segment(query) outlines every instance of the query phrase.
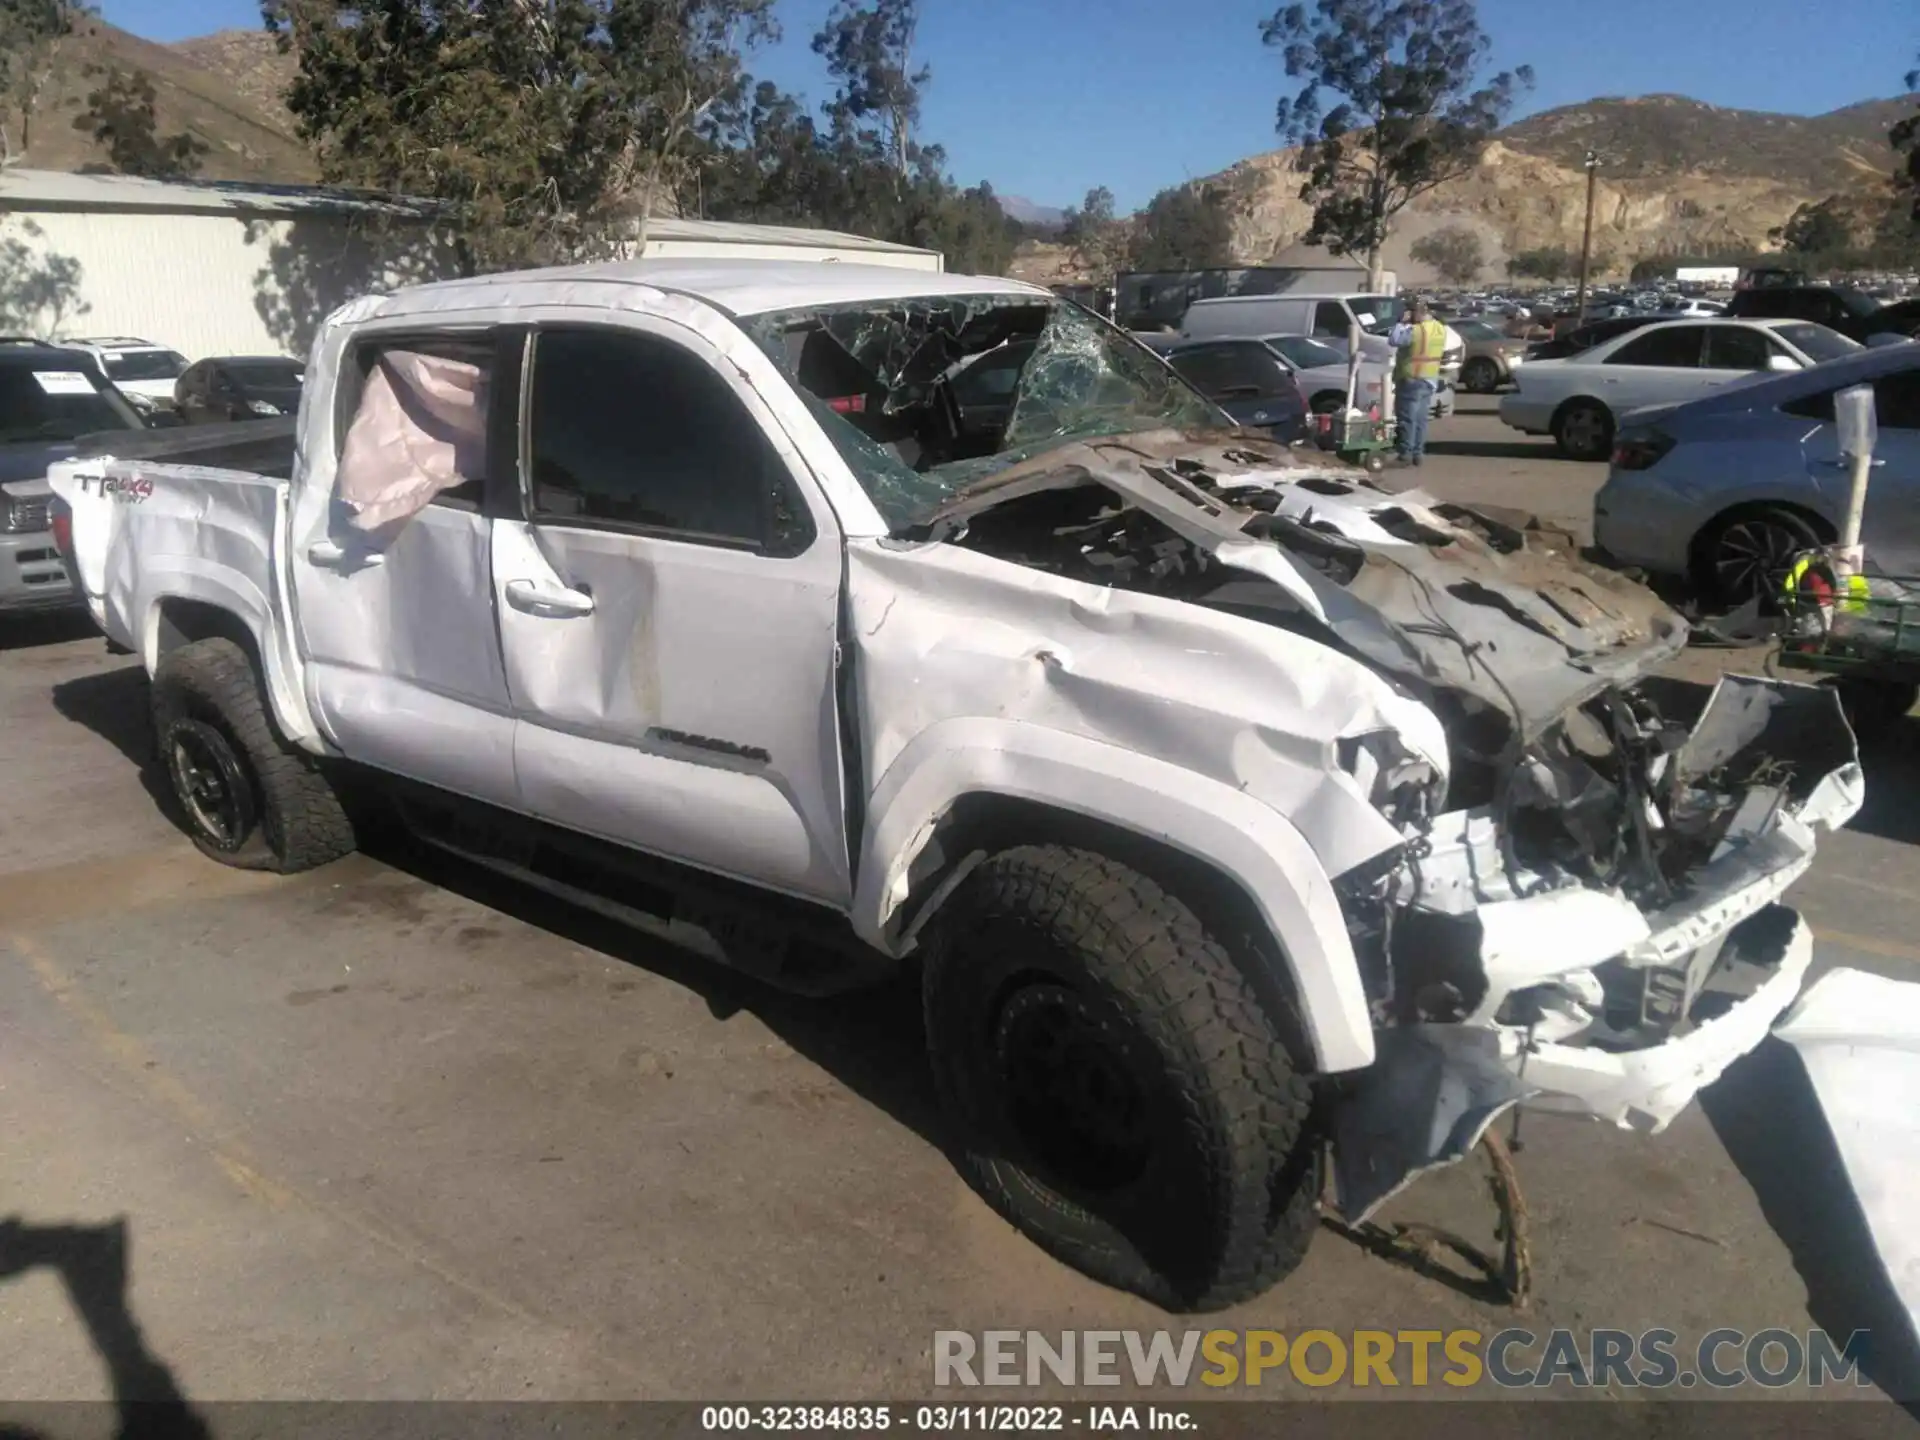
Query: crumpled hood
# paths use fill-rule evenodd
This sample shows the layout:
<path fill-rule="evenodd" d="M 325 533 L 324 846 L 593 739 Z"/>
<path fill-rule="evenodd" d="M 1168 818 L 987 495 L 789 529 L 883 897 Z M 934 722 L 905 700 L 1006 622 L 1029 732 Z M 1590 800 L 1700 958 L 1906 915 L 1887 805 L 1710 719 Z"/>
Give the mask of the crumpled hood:
<path fill-rule="evenodd" d="M 957 536 L 982 514 L 1042 492 L 1100 485 L 1224 565 L 1269 582 L 1218 591 L 1219 602 L 1250 610 L 1293 611 L 1323 626 L 1348 649 L 1382 669 L 1425 686 L 1463 693 L 1512 718 L 1524 739 L 1536 735 L 1585 698 L 1648 672 L 1686 644 L 1687 623 L 1646 588 L 1581 560 L 1571 536 L 1534 526 L 1526 517 L 1385 492 L 1354 467 L 1297 453 L 1246 434 L 1159 432 L 1080 441 L 1044 453 L 964 489 L 936 513 L 927 530 L 934 539 Z"/>

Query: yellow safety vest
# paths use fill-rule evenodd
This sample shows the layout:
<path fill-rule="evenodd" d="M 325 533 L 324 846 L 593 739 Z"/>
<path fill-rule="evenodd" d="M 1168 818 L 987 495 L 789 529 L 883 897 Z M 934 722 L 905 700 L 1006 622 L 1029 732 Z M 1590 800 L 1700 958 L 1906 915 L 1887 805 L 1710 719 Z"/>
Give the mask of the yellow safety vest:
<path fill-rule="evenodd" d="M 1395 383 L 1411 380 L 1436 381 L 1440 376 L 1446 341 L 1445 326 L 1438 321 L 1431 319 L 1411 325 L 1412 337 L 1410 344 L 1398 350 L 1395 368 Z"/>

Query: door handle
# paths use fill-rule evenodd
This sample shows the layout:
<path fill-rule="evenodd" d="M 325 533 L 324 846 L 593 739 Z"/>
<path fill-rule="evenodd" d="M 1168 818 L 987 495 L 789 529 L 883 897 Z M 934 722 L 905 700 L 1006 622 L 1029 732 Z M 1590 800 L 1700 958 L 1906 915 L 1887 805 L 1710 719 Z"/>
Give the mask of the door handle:
<path fill-rule="evenodd" d="M 596 607 L 593 597 L 585 591 L 548 586 L 536 581 L 522 579 L 506 582 L 505 595 L 510 606 L 525 613 L 543 618 L 571 618 L 591 615 Z"/>
<path fill-rule="evenodd" d="M 376 566 L 384 562 L 385 555 L 376 551 L 356 552 L 352 555 L 334 540 L 322 540 L 313 543 L 308 549 L 307 558 L 316 567 L 334 569 L 343 568 L 352 563 L 356 568 Z"/>
<path fill-rule="evenodd" d="M 1836 459 L 1827 459 L 1817 462 L 1826 467 L 1844 470 L 1851 470 L 1853 461 L 1848 457 L 1843 457 Z M 1885 466 L 1886 462 L 1884 458 L 1874 458 L 1869 461 L 1870 468 L 1880 468 Z"/>

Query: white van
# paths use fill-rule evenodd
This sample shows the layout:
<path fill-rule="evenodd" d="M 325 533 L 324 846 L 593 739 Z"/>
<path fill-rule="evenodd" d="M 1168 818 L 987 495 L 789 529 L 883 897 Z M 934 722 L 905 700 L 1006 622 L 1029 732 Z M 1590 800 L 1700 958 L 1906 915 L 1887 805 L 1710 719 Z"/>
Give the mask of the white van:
<path fill-rule="evenodd" d="M 1393 358 L 1386 332 L 1401 318 L 1403 302 L 1400 296 L 1357 292 L 1327 295 L 1247 295 L 1196 300 L 1183 315 L 1181 333 L 1184 339 L 1253 338 L 1279 334 L 1308 335 L 1344 343 L 1355 320 L 1362 330 L 1362 355 L 1367 359 L 1384 361 Z M 1448 325 L 1441 373 L 1445 392 L 1456 385 L 1464 358 L 1464 339 Z M 1451 410 L 1451 396 L 1446 396 L 1446 410 Z"/>

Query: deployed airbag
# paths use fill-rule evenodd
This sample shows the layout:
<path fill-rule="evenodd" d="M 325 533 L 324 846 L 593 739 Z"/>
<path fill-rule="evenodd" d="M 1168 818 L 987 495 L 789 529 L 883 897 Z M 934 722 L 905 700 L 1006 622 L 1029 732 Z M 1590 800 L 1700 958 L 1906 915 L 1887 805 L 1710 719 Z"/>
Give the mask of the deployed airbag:
<path fill-rule="evenodd" d="M 353 528 L 366 533 L 394 531 L 442 492 L 483 477 L 488 388 L 486 371 L 472 363 L 415 352 L 394 350 L 380 354 L 369 370 L 337 470 L 336 494 Z"/>

